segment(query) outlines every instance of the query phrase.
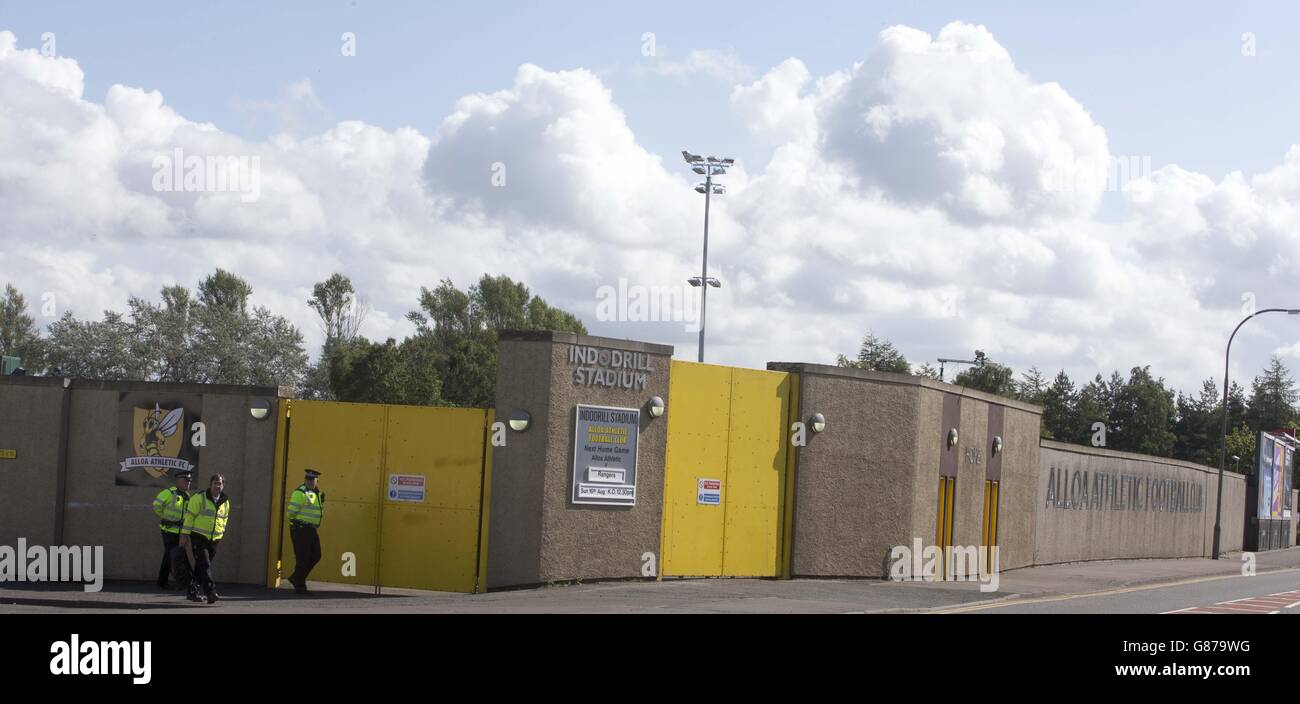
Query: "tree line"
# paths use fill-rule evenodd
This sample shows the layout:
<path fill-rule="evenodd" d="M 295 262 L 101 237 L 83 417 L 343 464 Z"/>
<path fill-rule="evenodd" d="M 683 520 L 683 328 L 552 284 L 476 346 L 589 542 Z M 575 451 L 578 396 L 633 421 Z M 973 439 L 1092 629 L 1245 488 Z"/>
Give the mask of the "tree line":
<path fill-rule="evenodd" d="M 0 354 L 18 357 L 27 373 L 89 379 L 284 386 L 295 388 L 298 398 L 396 404 L 488 407 L 495 398 L 497 334 L 504 330 L 557 330 L 587 333 L 576 316 L 554 307 L 509 277 L 486 275 L 464 291 L 445 279 L 432 289 L 421 287 L 417 308 L 406 315 L 416 332 L 402 340 L 368 340 L 360 332 L 370 307 L 346 276 L 337 273 L 314 285 L 312 297 L 306 303 L 315 312 L 325 339 L 315 364 L 310 363 L 302 332 L 286 318 L 249 303 L 253 290 L 247 281 L 220 268 L 200 281 L 194 292 L 180 285 L 162 287 L 157 303 L 132 296 L 125 312 L 106 310 L 100 320 L 80 319 L 69 309 L 40 331 L 21 292 L 9 284 L 0 303 Z"/>
<path fill-rule="evenodd" d="M 191 290 L 179 285 L 162 287 L 157 303 L 132 296 L 125 312 L 106 310 L 100 320 L 80 319 L 70 309 L 40 331 L 22 294 L 9 284 L 0 303 L 0 354 L 19 357 L 28 373 L 91 379 L 290 386 L 299 398 L 395 404 L 488 407 L 495 401 L 497 334 L 505 330 L 557 330 L 587 333 L 577 316 L 552 306 L 509 277 L 485 275 L 464 291 L 445 279 L 432 289 L 421 287 L 416 308 L 406 315 L 416 332 L 404 339 L 368 340 L 360 332 L 370 308 L 347 276 L 337 273 L 315 284 L 307 304 L 315 313 L 325 339 L 315 364 L 310 363 L 302 333 L 288 319 L 249 302 L 253 288 L 236 274 L 218 268 Z M 955 384 L 1043 406 L 1042 437 L 1091 445 L 1099 422 L 1105 427 L 1105 447 L 1218 466 L 1222 389 L 1213 377 L 1204 381 L 1198 394 L 1175 392 L 1146 365 L 1077 384 L 1062 370 L 1050 379 L 1035 366 L 1020 375 L 977 350 L 974 366 L 960 370 L 952 380 Z M 1247 389 L 1233 382 L 1228 398 L 1228 454 L 1241 457 L 1243 471 L 1253 463 L 1256 431 L 1300 427 L 1300 394 L 1287 366 L 1275 356 Z M 855 357 L 838 356 L 840 366 L 910 374 L 937 379 L 940 372 L 927 362 L 914 367 L 891 342 L 868 332 Z"/>
<path fill-rule="evenodd" d="M 961 370 L 951 383 L 1043 406 L 1042 437 L 1078 444 L 1093 444 L 1101 422 L 1106 448 L 1190 461 L 1218 468 L 1223 406 L 1221 382 L 1211 377 L 1203 381 L 1199 393 L 1187 394 L 1170 389 L 1163 378 L 1154 376 L 1149 366 L 1133 367 L 1126 376 L 1115 370 L 1107 378 L 1099 373 L 1087 383 L 1076 384 L 1063 369 L 1050 379 L 1035 366 L 1017 376 L 1010 367 L 990 360 L 984 352 L 976 351 L 976 365 Z M 1233 455 L 1240 457 L 1242 473 L 1253 471 L 1257 431 L 1300 428 L 1300 394 L 1288 366 L 1274 356 L 1267 367 L 1251 381 L 1249 393 L 1240 383 L 1232 382 L 1228 396 L 1228 469 L 1235 470 Z M 939 371 L 927 362 L 914 368 L 891 342 L 867 332 L 856 357 L 838 356 L 838 366 L 911 374 L 938 379 Z"/>

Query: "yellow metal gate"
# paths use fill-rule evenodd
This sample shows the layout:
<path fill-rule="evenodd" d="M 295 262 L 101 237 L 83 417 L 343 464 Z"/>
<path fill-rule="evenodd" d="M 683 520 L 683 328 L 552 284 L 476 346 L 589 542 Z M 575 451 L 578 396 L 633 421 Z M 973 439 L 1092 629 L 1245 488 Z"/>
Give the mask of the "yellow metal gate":
<path fill-rule="evenodd" d="M 284 516 L 289 495 L 301 484 L 305 468 L 321 470 L 320 486 L 326 495 L 324 518 L 319 532 L 323 558 L 309 577 L 313 581 L 465 592 L 485 591 L 487 516 L 491 461 L 490 429 L 493 421 L 492 410 L 377 405 L 295 400 L 281 405 L 274 484 L 278 488 L 271 515 L 268 586 L 276 586 L 294 570 L 293 550 Z"/>
<path fill-rule="evenodd" d="M 716 576 L 771 577 L 783 574 L 788 528 L 783 524 L 790 487 L 789 427 L 798 413 L 794 407 L 796 374 L 672 361 L 670 380 L 662 544 L 662 574 L 666 576 Z"/>

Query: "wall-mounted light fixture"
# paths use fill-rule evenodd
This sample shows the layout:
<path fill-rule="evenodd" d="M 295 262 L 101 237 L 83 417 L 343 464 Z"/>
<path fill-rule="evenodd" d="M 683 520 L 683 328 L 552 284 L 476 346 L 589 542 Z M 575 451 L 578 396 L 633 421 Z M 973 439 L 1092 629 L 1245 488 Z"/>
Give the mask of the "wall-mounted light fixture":
<path fill-rule="evenodd" d="M 1002 452 L 1003 448 L 1003 440 L 1001 436 L 996 436 L 993 441 L 992 448 L 992 453 L 996 455 Z"/>
<path fill-rule="evenodd" d="M 959 438 L 959 434 L 957 428 L 953 428 L 949 431 L 947 440 L 949 447 L 954 447 L 958 444 Z"/>
<path fill-rule="evenodd" d="M 267 418 L 270 412 L 271 406 L 270 402 L 265 399 L 255 399 L 250 404 L 249 412 L 252 418 L 256 420 L 263 420 Z"/>
<path fill-rule="evenodd" d="M 663 416 L 665 409 L 665 402 L 661 397 L 655 396 L 648 400 L 648 411 L 650 416 L 657 418 Z"/>
<path fill-rule="evenodd" d="M 818 433 L 823 432 L 826 426 L 826 420 L 823 414 L 819 413 L 815 413 L 809 418 L 809 423 L 814 433 Z"/>
<path fill-rule="evenodd" d="M 516 409 L 510 414 L 509 423 L 511 429 L 517 432 L 524 432 L 529 426 L 531 421 L 531 417 L 529 413 L 521 409 Z"/>

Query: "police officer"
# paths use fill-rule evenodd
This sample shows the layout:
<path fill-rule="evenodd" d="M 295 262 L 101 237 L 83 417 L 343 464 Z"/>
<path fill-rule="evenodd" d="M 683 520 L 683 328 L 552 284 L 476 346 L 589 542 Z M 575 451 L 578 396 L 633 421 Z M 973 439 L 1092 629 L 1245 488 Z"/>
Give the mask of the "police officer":
<path fill-rule="evenodd" d="M 190 586 L 188 598 L 192 601 L 202 601 L 201 592 L 210 605 L 219 599 L 211 573 L 211 565 L 217 551 L 217 546 L 224 536 L 231 511 L 231 503 L 224 493 L 224 476 L 215 473 L 211 478 L 208 490 L 191 496 L 186 504 L 184 521 L 181 531 L 181 546 L 192 541 L 195 561 L 195 574 Z"/>
<path fill-rule="evenodd" d="M 321 559 L 321 547 L 317 531 L 323 519 L 323 507 L 325 495 L 318 487 L 318 477 L 322 474 L 314 469 L 306 469 L 304 483 L 297 488 L 290 497 L 287 511 L 290 529 L 290 533 L 295 555 L 295 568 L 289 580 L 298 594 L 307 594 L 306 579 L 311 571 Z"/>
<path fill-rule="evenodd" d="M 189 498 L 191 475 L 190 470 L 180 470 L 175 473 L 175 486 L 166 488 L 159 493 L 153 502 L 152 507 L 160 522 L 160 529 L 164 550 L 157 581 L 157 588 L 164 590 L 168 589 L 169 577 L 172 573 L 172 553 L 178 544 L 184 517 L 185 505 Z M 188 585 L 177 585 L 178 589 Z M 187 561 L 188 557 L 181 557 Z"/>

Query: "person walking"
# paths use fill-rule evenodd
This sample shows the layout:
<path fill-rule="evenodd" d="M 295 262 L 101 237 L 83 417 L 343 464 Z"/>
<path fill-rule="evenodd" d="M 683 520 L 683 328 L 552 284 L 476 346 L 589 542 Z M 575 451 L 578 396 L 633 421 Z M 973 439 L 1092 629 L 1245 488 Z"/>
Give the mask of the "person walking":
<path fill-rule="evenodd" d="M 326 494 L 318 488 L 318 479 L 321 473 L 313 469 L 306 469 L 303 483 L 292 493 L 287 510 L 291 537 L 295 558 L 295 568 L 289 579 L 297 594 L 307 594 L 306 580 L 311 571 L 321 559 L 321 547 L 318 533 L 318 529 L 323 519 L 323 506 Z"/>
<path fill-rule="evenodd" d="M 177 571 L 181 574 L 189 573 L 188 557 L 184 557 L 184 552 L 175 550 L 179 543 L 181 529 L 183 524 L 186 503 L 190 497 L 189 492 L 192 473 L 188 470 L 181 470 L 176 472 L 174 479 L 175 485 L 162 490 L 153 501 L 152 508 L 160 522 L 160 531 L 164 549 L 157 580 L 157 587 L 162 590 L 169 589 L 169 578 L 173 573 L 173 552 L 186 561 L 186 569 Z M 188 588 L 187 584 L 176 584 L 177 588 Z"/>
<path fill-rule="evenodd" d="M 226 531 L 231 511 L 231 503 L 224 493 L 224 475 L 215 474 L 211 477 L 208 490 L 190 497 L 186 505 L 184 521 L 181 531 L 181 544 L 193 543 L 195 573 L 189 590 L 188 599 L 199 602 L 206 598 L 207 603 L 212 604 L 220 598 L 211 574 L 212 566 L 218 546 Z"/>

